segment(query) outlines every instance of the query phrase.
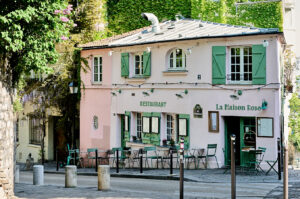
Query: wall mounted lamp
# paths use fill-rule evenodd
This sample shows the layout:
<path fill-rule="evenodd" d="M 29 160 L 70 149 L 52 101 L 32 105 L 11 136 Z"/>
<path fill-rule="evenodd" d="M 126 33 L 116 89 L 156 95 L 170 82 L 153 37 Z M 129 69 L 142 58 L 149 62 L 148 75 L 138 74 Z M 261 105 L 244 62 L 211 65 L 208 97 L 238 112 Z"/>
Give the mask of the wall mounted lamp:
<path fill-rule="evenodd" d="M 141 93 L 145 96 L 149 96 L 149 93 L 145 91 L 144 91 Z"/>
<path fill-rule="evenodd" d="M 147 47 L 146 50 L 149 54 L 151 51 L 151 47 Z"/>
<path fill-rule="evenodd" d="M 240 98 L 238 96 L 234 95 L 230 95 L 230 99 L 231 98 L 234 100 L 238 100 Z"/>
<path fill-rule="evenodd" d="M 112 55 L 114 51 L 109 51 L 108 54 L 109 56 L 113 56 Z"/>
<path fill-rule="evenodd" d="M 264 100 L 263 100 L 262 104 L 262 108 L 261 106 L 262 110 L 266 110 L 268 105 L 268 102 Z"/>
<path fill-rule="evenodd" d="M 266 40 L 263 41 L 263 46 L 266 47 L 268 47 L 269 46 L 269 42 Z"/>
<path fill-rule="evenodd" d="M 183 98 L 183 95 L 181 94 L 183 94 L 187 95 L 188 93 L 188 89 L 185 89 L 183 92 L 175 94 L 178 98 Z"/>

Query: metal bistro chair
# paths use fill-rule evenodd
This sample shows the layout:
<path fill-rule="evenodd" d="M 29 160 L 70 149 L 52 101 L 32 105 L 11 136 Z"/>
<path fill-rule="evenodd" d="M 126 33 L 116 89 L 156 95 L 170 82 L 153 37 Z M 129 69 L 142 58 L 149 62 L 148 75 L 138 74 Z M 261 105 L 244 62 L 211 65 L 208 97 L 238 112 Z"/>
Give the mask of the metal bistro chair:
<path fill-rule="evenodd" d="M 261 172 L 264 173 L 263 169 L 261 167 L 261 162 L 263 162 L 265 151 L 266 153 L 266 148 L 264 147 L 258 147 L 258 150 L 255 150 L 255 161 L 251 161 L 248 163 L 251 170 L 252 167 L 256 173 L 257 174 Z"/>
<path fill-rule="evenodd" d="M 152 147 L 144 147 L 145 155 L 145 168 L 148 163 L 148 167 L 149 169 L 149 164 L 148 159 L 150 159 L 151 161 L 151 167 L 153 166 L 152 164 L 152 160 L 155 160 L 157 161 L 157 168 L 158 166 L 158 159 L 159 159 L 163 158 L 157 154 L 156 147 L 154 146 L 150 146 Z"/>
<path fill-rule="evenodd" d="M 89 148 L 87 149 L 87 153 L 88 167 L 90 164 L 90 159 L 92 162 L 93 163 L 93 160 L 96 160 L 96 151 L 99 149 L 95 148 Z M 92 165 L 93 168 L 93 164 Z"/>
<path fill-rule="evenodd" d="M 218 144 L 208 144 L 207 146 L 206 155 L 201 155 L 197 157 L 198 161 L 198 168 L 199 166 L 199 161 L 202 160 L 202 161 L 205 166 L 206 169 L 208 165 L 208 159 L 214 157 L 216 161 L 218 167 L 219 169 L 219 166 L 216 155 L 217 145 Z M 205 164 L 204 162 L 203 158 L 204 160 L 205 158 Z"/>

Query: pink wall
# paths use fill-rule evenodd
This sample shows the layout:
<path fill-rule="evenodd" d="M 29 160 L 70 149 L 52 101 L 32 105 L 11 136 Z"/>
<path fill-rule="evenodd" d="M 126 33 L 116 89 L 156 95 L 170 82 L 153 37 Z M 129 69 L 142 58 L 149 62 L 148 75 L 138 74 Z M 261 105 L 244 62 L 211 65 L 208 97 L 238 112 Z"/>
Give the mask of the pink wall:
<path fill-rule="evenodd" d="M 111 102 L 111 61 L 111 57 L 107 55 L 110 49 L 102 49 L 100 50 L 92 50 L 82 51 L 81 56 L 87 58 L 90 68 L 87 72 L 81 71 L 81 78 L 83 82 L 84 86 L 82 86 L 81 91 L 82 93 L 80 105 L 80 150 L 84 152 L 88 149 L 86 148 L 110 149 L 110 124 Z M 102 68 L 103 74 L 102 79 L 102 83 L 93 84 L 92 79 L 92 64 L 93 56 L 102 56 Z M 93 119 L 94 115 L 98 117 L 98 129 L 93 128 Z"/>

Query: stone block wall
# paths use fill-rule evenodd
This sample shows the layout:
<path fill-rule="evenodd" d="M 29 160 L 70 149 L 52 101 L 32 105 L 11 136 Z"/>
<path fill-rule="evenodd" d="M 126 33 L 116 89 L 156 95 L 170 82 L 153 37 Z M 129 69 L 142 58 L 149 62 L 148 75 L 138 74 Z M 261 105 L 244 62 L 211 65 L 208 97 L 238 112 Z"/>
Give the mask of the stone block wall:
<path fill-rule="evenodd" d="M 14 198 L 14 143 L 13 122 L 13 108 L 10 95 L 6 88 L 3 85 L 0 81 L 0 199 L 9 199 Z"/>

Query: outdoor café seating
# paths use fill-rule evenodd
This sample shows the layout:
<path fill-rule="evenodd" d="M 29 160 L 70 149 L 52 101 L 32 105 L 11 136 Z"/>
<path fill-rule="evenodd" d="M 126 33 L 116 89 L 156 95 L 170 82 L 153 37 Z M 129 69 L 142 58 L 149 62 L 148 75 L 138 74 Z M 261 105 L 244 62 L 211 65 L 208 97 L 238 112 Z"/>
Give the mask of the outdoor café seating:
<path fill-rule="evenodd" d="M 207 147 L 206 151 L 206 155 L 203 153 L 197 156 L 198 162 L 198 167 L 199 169 L 199 164 L 202 159 L 202 162 L 205 166 L 206 169 L 208 166 L 208 160 L 209 158 L 213 158 L 214 157 L 216 161 L 218 168 L 219 168 L 218 160 L 217 159 L 216 154 L 217 148 L 217 144 L 208 144 Z"/>

